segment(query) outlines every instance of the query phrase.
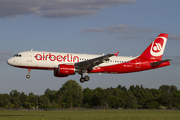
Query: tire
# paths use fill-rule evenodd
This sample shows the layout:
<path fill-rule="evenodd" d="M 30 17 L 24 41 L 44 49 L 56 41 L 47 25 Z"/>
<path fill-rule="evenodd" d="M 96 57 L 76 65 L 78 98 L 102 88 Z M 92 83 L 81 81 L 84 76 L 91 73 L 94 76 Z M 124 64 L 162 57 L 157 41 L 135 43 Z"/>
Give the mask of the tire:
<path fill-rule="evenodd" d="M 81 79 L 80 77 L 80 82 L 83 83 L 84 83 L 85 79 L 82 77 Z"/>
<path fill-rule="evenodd" d="M 90 79 L 90 77 L 89 76 L 85 76 L 84 79 L 85 81 L 89 81 Z"/>
<path fill-rule="evenodd" d="M 26 78 L 29 79 L 30 77 L 30 75 L 27 75 Z"/>

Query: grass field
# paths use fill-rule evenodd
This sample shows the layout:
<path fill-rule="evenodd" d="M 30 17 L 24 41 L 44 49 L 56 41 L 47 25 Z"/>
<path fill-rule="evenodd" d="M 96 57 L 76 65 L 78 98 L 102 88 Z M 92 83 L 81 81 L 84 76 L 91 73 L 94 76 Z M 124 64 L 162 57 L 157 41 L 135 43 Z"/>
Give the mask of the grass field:
<path fill-rule="evenodd" d="M 162 110 L 94 110 L 76 111 L 12 111 L 6 110 L 8 111 L 2 110 L 0 112 L 0 120 L 61 120 L 59 119 L 64 120 L 180 120 L 180 111 Z"/>

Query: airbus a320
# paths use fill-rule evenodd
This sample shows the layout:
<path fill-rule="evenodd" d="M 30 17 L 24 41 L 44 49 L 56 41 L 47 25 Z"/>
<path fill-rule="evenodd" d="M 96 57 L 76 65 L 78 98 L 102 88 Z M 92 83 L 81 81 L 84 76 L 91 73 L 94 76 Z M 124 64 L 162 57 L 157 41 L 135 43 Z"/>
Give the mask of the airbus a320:
<path fill-rule="evenodd" d="M 7 62 L 10 65 L 16 67 L 28 69 L 28 73 L 27 78 L 30 78 L 30 73 L 31 69 L 52 70 L 53 70 L 55 78 L 56 77 L 68 77 L 69 75 L 73 75 L 77 73 L 81 75 L 80 81 L 81 83 L 91 80 L 87 73 L 110 73 L 115 74 L 126 73 L 137 72 L 147 70 L 154 69 L 170 65 L 170 61 L 171 59 L 162 60 L 163 53 L 164 51 L 168 36 L 169 35 L 165 33 L 161 33 L 147 48 L 142 54 L 136 57 L 132 57 L 118 56 L 119 52 L 112 54 L 102 55 L 86 54 L 66 53 L 56 52 L 34 51 L 33 50 L 29 51 L 21 52 L 16 54 L 11 58 L 8 59 Z M 85 76 L 82 75 L 85 74 Z"/>

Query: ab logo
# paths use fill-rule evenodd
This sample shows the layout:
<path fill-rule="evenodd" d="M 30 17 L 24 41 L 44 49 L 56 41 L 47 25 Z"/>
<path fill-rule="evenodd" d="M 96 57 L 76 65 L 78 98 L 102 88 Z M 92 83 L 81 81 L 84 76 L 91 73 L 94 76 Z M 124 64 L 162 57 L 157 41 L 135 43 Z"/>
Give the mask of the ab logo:
<path fill-rule="evenodd" d="M 152 56 L 159 56 L 163 55 L 164 49 L 167 39 L 164 37 L 159 37 L 157 38 L 156 38 L 154 42 L 152 44 L 150 52 Z"/>
<path fill-rule="evenodd" d="M 162 48 L 161 44 L 159 43 L 155 43 L 153 47 L 153 51 L 156 52 L 160 52 Z"/>

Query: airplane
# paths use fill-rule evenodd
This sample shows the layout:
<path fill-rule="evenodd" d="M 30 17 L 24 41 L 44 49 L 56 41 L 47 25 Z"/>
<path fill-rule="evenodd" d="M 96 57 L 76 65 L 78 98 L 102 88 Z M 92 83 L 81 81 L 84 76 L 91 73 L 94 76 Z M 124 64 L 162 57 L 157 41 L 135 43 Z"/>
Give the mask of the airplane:
<path fill-rule="evenodd" d="M 118 55 L 119 52 L 112 54 L 103 55 L 87 54 L 66 53 L 54 52 L 36 51 L 30 50 L 32 51 L 26 51 L 15 54 L 15 55 L 7 60 L 8 64 L 15 67 L 24 68 L 28 69 L 28 75 L 26 76 L 29 80 L 30 76 L 30 73 L 31 69 L 52 70 L 53 70 L 55 78 L 56 77 L 68 77 L 69 75 L 73 75 L 77 73 L 81 75 L 80 81 L 81 83 L 86 82 L 90 80 L 88 73 L 108 73 L 113 74 L 128 73 L 154 69 L 162 67 L 169 66 L 170 64 L 169 60 L 170 61 L 172 59 L 161 60 L 163 55 L 168 36 L 169 35 L 165 33 L 161 33 L 147 48 L 141 55 L 135 57 L 131 57 L 119 56 Z M 83 74 L 85 74 L 84 78 Z"/>

